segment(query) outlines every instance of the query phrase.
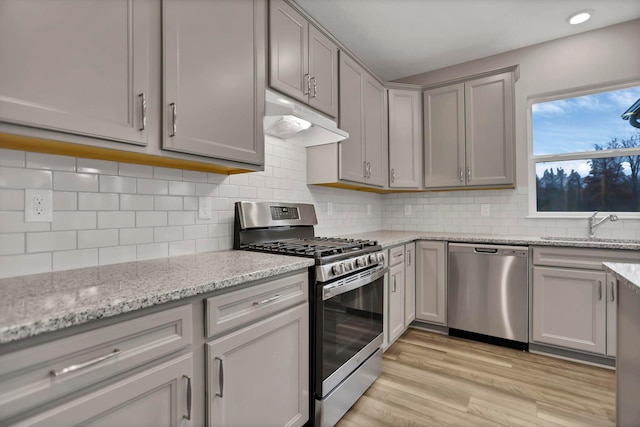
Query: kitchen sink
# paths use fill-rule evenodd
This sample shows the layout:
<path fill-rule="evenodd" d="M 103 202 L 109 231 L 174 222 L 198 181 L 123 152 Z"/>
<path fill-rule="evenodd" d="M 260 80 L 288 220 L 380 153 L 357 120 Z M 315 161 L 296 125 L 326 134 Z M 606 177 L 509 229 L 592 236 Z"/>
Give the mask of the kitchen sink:
<path fill-rule="evenodd" d="M 604 238 L 598 238 L 574 237 L 552 236 L 544 236 L 540 237 L 541 240 L 564 241 L 587 242 L 593 242 L 616 243 L 621 243 L 640 244 L 640 240 L 626 239 Z"/>

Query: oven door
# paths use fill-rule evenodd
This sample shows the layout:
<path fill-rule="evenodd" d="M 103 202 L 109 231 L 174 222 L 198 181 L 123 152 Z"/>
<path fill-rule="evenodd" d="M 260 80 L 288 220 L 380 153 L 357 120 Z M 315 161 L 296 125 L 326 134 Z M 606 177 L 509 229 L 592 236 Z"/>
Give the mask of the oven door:
<path fill-rule="evenodd" d="M 325 396 L 345 379 L 363 362 L 381 346 L 383 330 L 383 300 L 384 276 L 388 269 L 382 265 L 330 282 L 316 286 L 315 377 L 315 394 L 320 398 Z"/>

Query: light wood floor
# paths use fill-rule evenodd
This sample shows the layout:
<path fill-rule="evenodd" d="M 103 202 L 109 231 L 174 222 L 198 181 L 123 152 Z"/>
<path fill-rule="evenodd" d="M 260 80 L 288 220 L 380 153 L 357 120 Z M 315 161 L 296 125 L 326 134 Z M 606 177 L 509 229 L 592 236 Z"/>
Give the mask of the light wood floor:
<path fill-rule="evenodd" d="M 367 426 L 470 426 L 613 426 L 615 418 L 615 371 L 456 338 L 410 328 L 384 354 L 383 373 L 338 424 L 339 427 Z"/>

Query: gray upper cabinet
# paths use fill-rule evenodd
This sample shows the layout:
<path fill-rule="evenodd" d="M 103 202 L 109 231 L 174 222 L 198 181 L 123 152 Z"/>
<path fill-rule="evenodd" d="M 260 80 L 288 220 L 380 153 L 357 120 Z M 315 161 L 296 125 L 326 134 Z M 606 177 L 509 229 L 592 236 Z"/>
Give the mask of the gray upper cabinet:
<path fill-rule="evenodd" d="M 220 1 L 206 2 L 191 0 L 164 0 L 163 5 L 163 67 L 164 79 L 163 102 L 163 149 L 259 165 L 264 163 L 264 137 L 262 123 L 264 112 L 264 93 L 266 86 L 266 2 L 260 0 L 248 1 Z"/>
<path fill-rule="evenodd" d="M 419 91 L 413 90 L 392 89 L 388 90 L 389 117 L 389 187 L 394 188 L 409 188 L 416 189 L 420 187 L 422 174 L 422 124 L 421 120 L 422 108 L 422 100 Z"/>
<path fill-rule="evenodd" d="M 311 24 L 299 13 L 283 0 L 272 0 L 270 4 L 270 31 L 269 46 L 270 50 L 269 81 L 270 86 L 291 97 L 306 103 L 318 110 L 332 117 L 338 117 L 338 48 L 332 41 Z"/>
<path fill-rule="evenodd" d="M 0 70 L 0 121 L 33 127 L 147 146 L 150 136 L 148 130 L 151 122 L 157 119 L 145 105 L 152 100 L 154 94 L 150 94 L 150 1 L 114 0 L 102 2 L 80 2 L 73 0 L 8 0 L 0 2 L 0 55 L 2 63 Z"/>
<path fill-rule="evenodd" d="M 514 160 L 513 73 L 507 72 L 452 85 L 424 91 L 424 124 L 425 146 L 424 158 L 425 170 L 425 187 L 460 187 L 465 186 L 480 187 L 513 185 L 515 164 Z"/>
<path fill-rule="evenodd" d="M 340 127 L 349 133 L 349 138 L 339 143 L 339 179 L 381 187 L 385 186 L 387 181 L 387 152 L 388 144 L 386 112 L 386 96 L 384 87 L 352 59 L 346 55 L 340 53 Z"/>

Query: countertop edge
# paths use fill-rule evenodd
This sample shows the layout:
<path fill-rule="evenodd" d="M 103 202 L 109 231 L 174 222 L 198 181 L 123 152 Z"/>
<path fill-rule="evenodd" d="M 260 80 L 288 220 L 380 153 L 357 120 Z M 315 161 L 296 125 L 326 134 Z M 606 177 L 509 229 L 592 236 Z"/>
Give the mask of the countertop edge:
<path fill-rule="evenodd" d="M 640 290 L 640 263 L 622 263 L 604 262 L 603 265 L 606 271 L 607 271 L 614 275 L 618 280 L 623 280 L 636 287 Z"/>

